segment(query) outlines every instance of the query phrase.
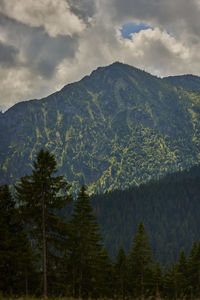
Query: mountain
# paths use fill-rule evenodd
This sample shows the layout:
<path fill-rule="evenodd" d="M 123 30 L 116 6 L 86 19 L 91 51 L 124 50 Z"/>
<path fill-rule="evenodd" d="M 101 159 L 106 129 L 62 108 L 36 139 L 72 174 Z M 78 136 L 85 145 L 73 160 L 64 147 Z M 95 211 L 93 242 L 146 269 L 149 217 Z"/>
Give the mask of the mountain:
<path fill-rule="evenodd" d="M 158 178 L 167 173 L 186 168 L 200 161 L 200 102 L 198 86 L 199 78 L 195 76 L 190 78 L 195 84 L 195 91 L 191 91 L 187 88 L 180 87 L 173 78 L 166 78 L 162 79 L 128 65 L 116 62 L 109 66 L 98 68 L 80 81 L 66 86 L 58 92 L 40 100 L 34 100 L 18 103 L 5 112 L 0 114 L 0 167 L 0 184 L 6 183 L 11 184 L 31 170 L 32 162 L 40 148 L 49 149 L 57 158 L 59 172 L 66 175 L 66 179 L 71 183 L 73 191 L 77 191 L 82 183 L 86 184 L 90 193 L 126 187 L 146 182 L 153 178 Z M 185 78 L 181 83 L 184 87 Z"/>
<path fill-rule="evenodd" d="M 187 91 L 189 91 L 200 92 L 199 86 L 200 88 L 200 77 L 189 74 L 185 75 L 179 76 L 172 76 L 166 77 L 162 80 L 165 80 L 166 82 L 171 84 L 177 87 L 182 88 Z"/>
<path fill-rule="evenodd" d="M 115 257 L 118 252 L 119 246 L 122 245 L 126 251 L 130 250 L 133 238 L 136 234 L 139 221 L 143 220 L 148 235 L 155 259 L 165 264 L 176 260 L 183 247 L 188 255 L 194 240 L 199 241 L 200 237 L 199 226 L 200 228 L 200 220 L 199 216 L 200 208 L 200 165 L 187 170 L 168 175 L 157 181 L 154 181 L 124 190 L 116 190 L 108 193 L 97 195 L 93 195 L 91 198 L 93 206 L 98 218 L 105 245 L 112 257 Z"/>

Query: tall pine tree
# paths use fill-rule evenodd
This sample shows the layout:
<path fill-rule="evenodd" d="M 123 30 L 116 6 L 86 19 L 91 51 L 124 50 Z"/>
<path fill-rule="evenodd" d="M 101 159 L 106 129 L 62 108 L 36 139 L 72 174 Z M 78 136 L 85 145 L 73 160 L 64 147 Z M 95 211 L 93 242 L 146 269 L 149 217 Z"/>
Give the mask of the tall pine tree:
<path fill-rule="evenodd" d="M 34 259 L 29 242 L 28 238 L 24 229 L 19 210 L 15 206 L 15 202 L 12 197 L 7 185 L 5 185 L 0 187 L 0 291 L 4 294 L 10 295 L 12 294 L 21 295 L 26 294 L 27 296 L 30 286 L 30 282 L 29 277 L 33 277 L 33 275 L 36 275 L 34 267 Z"/>
<path fill-rule="evenodd" d="M 191 296 L 191 298 L 195 296 L 195 297 L 199 297 L 200 293 L 200 241 L 197 245 L 196 241 L 194 241 L 191 249 L 190 252 L 188 260 L 188 271 L 189 273 L 188 278 L 189 292 Z"/>
<path fill-rule="evenodd" d="M 35 243 L 35 247 L 38 251 L 41 257 L 41 261 L 43 273 L 43 294 L 44 298 L 47 298 L 47 278 L 48 272 L 51 273 L 51 268 L 55 269 L 62 251 L 63 241 L 67 233 L 67 229 L 65 217 L 60 215 L 61 210 L 65 207 L 68 200 L 71 200 L 71 196 L 68 195 L 69 185 L 64 180 L 64 176 L 55 176 L 56 171 L 56 161 L 54 156 L 47 151 L 41 149 L 38 153 L 36 159 L 33 164 L 32 174 L 21 178 L 21 182 L 16 187 L 16 195 L 19 201 L 24 218 L 29 230 L 29 232 Z"/>
<path fill-rule="evenodd" d="M 95 298 L 101 298 L 112 299 L 113 295 L 114 285 L 114 275 L 112 262 L 106 249 L 104 248 L 100 255 L 98 255 L 97 259 L 98 259 L 97 263 L 98 266 L 96 274 L 96 280 L 97 278 L 96 285 L 96 289 L 93 294 L 94 299 Z"/>
<path fill-rule="evenodd" d="M 119 250 L 114 263 L 114 269 L 115 287 L 115 295 L 121 299 L 123 300 L 127 297 L 128 291 L 128 262 L 125 251 L 124 250 L 122 246 L 120 246 Z"/>
<path fill-rule="evenodd" d="M 98 274 L 97 274 L 99 267 L 99 258 L 102 252 L 101 236 L 99 232 L 100 231 L 96 216 L 93 213 L 93 209 L 91 205 L 89 196 L 87 195 L 86 190 L 83 185 L 77 199 L 74 201 L 74 205 L 72 215 L 71 224 L 72 228 L 71 245 L 70 257 L 71 265 L 71 269 L 73 281 L 73 289 L 72 293 L 74 297 L 82 298 L 91 296 L 96 289 L 96 285 L 98 284 Z"/>
<path fill-rule="evenodd" d="M 133 240 L 132 248 L 130 254 L 130 266 L 131 270 L 130 275 L 131 273 L 130 283 L 134 290 L 133 292 L 136 297 L 139 297 L 139 299 L 143 299 L 148 288 L 151 283 L 148 282 L 151 277 L 152 254 L 149 244 L 147 235 L 143 224 L 140 220 L 138 227 L 138 231 L 134 239 Z"/>

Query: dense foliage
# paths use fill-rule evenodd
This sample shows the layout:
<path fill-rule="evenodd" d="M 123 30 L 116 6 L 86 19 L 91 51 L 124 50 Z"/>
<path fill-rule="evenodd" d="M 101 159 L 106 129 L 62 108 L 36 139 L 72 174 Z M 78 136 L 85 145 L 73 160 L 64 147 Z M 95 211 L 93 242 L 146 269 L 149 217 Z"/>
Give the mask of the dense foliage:
<path fill-rule="evenodd" d="M 34 245 L 37 250 L 41 265 L 42 265 L 43 277 L 43 294 L 46 299 L 47 295 L 47 276 L 50 277 L 61 260 L 59 255 L 63 252 L 62 246 L 67 233 L 67 228 L 66 217 L 59 215 L 59 212 L 66 206 L 67 202 L 71 200 L 71 196 L 67 194 L 69 187 L 67 183 L 63 181 L 63 176 L 55 176 L 56 171 L 56 162 L 55 157 L 48 152 L 41 149 L 38 153 L 35 161 L 34 161 L 32 174 L 29 176 L 22 177 L 20 182 L 16 187 L 16 196 L 18 200 L 24 221 L 31 236 L 34 241 Z"/>
<path fill-rule="evenodd" d="M 200 263 L 200 242 L 192 241 L 187 256 L 183 249 L 179 249 L 179 254 L 174 262 L 162 267 L 153 257 L 149 237 L 152 242 L 152 236 L 147 234 L 144 224 L 141 220 L 137 221 L 138 216 L 132 214 L 132 218 L 137 222 L 137 229 L 131 240 L 129 251 L 125 251 L 122 245 L 118 247 L 116 255 L 111 259 L 103 244 L 99 226 L 88 195 L 83 184 L 76 200 L 74 199 L 70 218 L 66 215 L 67 207 L 63 208 L 63 204 L 67 205 L 68 193 L 68 184 L 64 182 L 62 176 L 56 176 L 56 158 L 47 151 L 40 150 L 36 157 L 31 175 L 23 177 L 16 187 L 18 203 L 14 201 L 7 185 L 0 186 L 0 292 L 6 296 L 34 295 L 47 297 L 47 289 L 50 296 L 68 296 L 80 299 L 98 298 L 131 299 L 160 298 L 171 299 L 195 299 L 199 297 L 200 289 L 199 267 Z M 121 205 L 117 210 L 122 212 L 124 197 L 128 193 L 134 193 L 135 208 L 139 207 L 140 201 L 143 209 L 147 206 L 148 210 L 152 205 L 152 210 L 156 213 L 160 203 L 162 208 L 162 195 L 165 195 L 164 200 L 165 206 L 162 212 L 168 212 L 168 204 L 174 206 L 167 197 L 172 193 L 174 203 L 178 202 L 178 209 L 173 217 L 177 219 L 178 211 L 182 212 L 186 208 L 193 217 L 193 222 L 196 222 L 194 211 L 189 210 L 196 207 L 196 214 L 198 214 L 200 167 L 195 167 L 190 170 L 170 175 L 159 182 L 155 182 L 125 191 L 117 191 L 99 196 L 104 205 L 104 196 L 108 202 L 113 200 L 111 196 L 115 195 L 116 205 L 119 205 L 117 196 L 121 195 Z M 149 200 L 145 201 L 148 191 L 152 202 L 157 192 L 159 198 L 147 205 Z M 46 262 L 41 259 L 41 247 L 47 256 Z M 184 204 L 186 194 L 190 196 L 188 202 Z M 168 227 L 161 234 L 168 236 Z M 44 281 L 44 269 L 46 269 L 47 277 Z M 161 217 L 158 224 L 162 227 Z M 110 212 L 110 207 L 106 207 L 106 211 Z M 47 236 L 43 235 L 44 231 L 43 225 Z M 142 192 L 143 198 L 139 197 Z M 189 227 L 190 217 L 187 226 Z M 111 213 L 110 218 L 114 218 Z M 171 221 L 168 214 L 169 223 Z M 117 232 L 115 237 L 117 241 Z"/>
<path fill-rule="evenodd" d="M 12 184 L 26 173 L 30 174 L 32 159 L 41 147 L 46 148 L 56 156 L 60 173 L 66 175 L 66 180 L 72 184 L 72 191 L 78 191 L 82 183 L 87 184 L 89 193 L 116 189 L 146 182 L 153 178 L 157 178 L 164 174 L 190 166 L 199 161 L 200 135 L 200 108 L 199 95 L 200 85 L 198 76 L 191 76 L 186 81 L 184 76 L 178 79 L 160 79 L 145 72 L 124 64 L 115 63 L 110 66 L 98 69 L 78 82 L 64 87 L 61 91 L 39 101 L 35 100 L 18 103 L 3 114 L 0 114 L 0 167 L 0 184 Z"/>
<path fill-rule="evenodd" d="M 112 257 L 116 255 L 120 245 L 123 245 L 126 251 L 130 251 L 132 236 L 136 235 L 137 225 L 142 218 L 150 239 L 150 243 L 152 247 L 154 258 L 159 260 L 164 263 L 175 261 L 182 246 L 188 255 L 193 240 L 198 240 L 200 237 L 200 220 L 199 216 L 200 208 L 200 166 L 196 166 L 186 171 L 178 172 L 164 177 L 158 181 L 152 181 L 147 184 L 143 184 L 138 187 L 134 187 L 124 190 L 116 190 L 105 194 L 95 195 L 91 197 L 92 203 L 98 216 L 102 234 L 107 248 Z"/>
<path fill-rule="evenodd" d="M 28 289 L 33 293 L 33 283 L 38 283 L 36 279 L 32 280 L 32 284 L 28 286 L 29 277 L 35 276 L 34 268 L 35 258 L 31 249 L 30 242 L 24 229 L 23 223 L 21 218 L 20 211 L 15 206 L 15 202 L 12 197 L 7 185 L 0 187 L 0 291 L 8 295 L 17 294 L 23 290 L 24 294 L 28 295 Z"/>
<path fill-rule="evenodd" d="M 71 235 L 69 241 L 69 256 L 70 276 L 72 279 L 72 286 L 73 296 L 76 298 L 87 298 L 95 292 L 95 284 L 98 280 L 99 266 L 99 260 L 102 254 L 102 246 L 101 241 L 102 239 L 99 233 L 100 229 L 93 212 L 89 197 L 86 193 L 84 185 L 81 190 L 74 204 L 71 221 L 70 220 L 71 228 Z"/>

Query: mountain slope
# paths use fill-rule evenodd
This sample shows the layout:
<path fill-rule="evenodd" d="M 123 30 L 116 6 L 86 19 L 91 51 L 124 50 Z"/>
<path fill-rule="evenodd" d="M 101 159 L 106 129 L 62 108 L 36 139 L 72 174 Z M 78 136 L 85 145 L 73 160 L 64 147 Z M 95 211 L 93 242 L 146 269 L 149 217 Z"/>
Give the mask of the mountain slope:
<path fill-rule="evenodd" d="M 181 86 L 184 90 L 196 92 L 200 92 L 200 77 L 189 74 L 185 75 L 177 76 L 173 76 L 165 77 L 163 80 L 175 86 L 180 88 Z"/>
<path fill-rule="evenodd" d="M 124 188 L 130 185 L 145 182 L 153 178 L 157 178 L 165 173 L 188 167 L 200 161 L 199 151 L 200 145 L 200 99 L 198 94 L 174 87 L 171 83 L 130 66 L 119 63 L 115 63 L 107 67 L 99 68 L 78 82 L 66 86 L 60 91 L 40 100 L 33 100 L 16 104 L 3 114 L 0 114 L 0 154 L 0 163 L 1 167 L 0 174 L 0 183 L 14 183 L 17 179 L 30 171 L 32 161 L 40 148 L 48 148 L 57 158 L 59 172 L 66 174 L 67 181 L 72 182 L 74 192 L 79 188 L 80 184 L 84 183 L 89 187 L 89 192 L 111 190 L 115 188 Z"/>
<path fill-rule="evenodd" d="M 146 184 L 143 184 L 138 187 L 132 187 L 126 190 L 117 190 L 104 194 L 92 196 L 92 203 L 97 215 L 106 247 L 113 258 L 117 254 L 120 244 L 129 252 L 132 242 L 132 240 L 136 233 L 139 221 L 142 220 L 148 233 L 154 256 L 158 260 L 164 263 L 175 261 L 182 247 L 188 254 L 194 240 L 199 241 L 200 237 L 199 229 L 200 225 L 199 213 L 200 209 L 200 165 L 187 170 L 169 175 L 157 181 L 153 181 Z"/>

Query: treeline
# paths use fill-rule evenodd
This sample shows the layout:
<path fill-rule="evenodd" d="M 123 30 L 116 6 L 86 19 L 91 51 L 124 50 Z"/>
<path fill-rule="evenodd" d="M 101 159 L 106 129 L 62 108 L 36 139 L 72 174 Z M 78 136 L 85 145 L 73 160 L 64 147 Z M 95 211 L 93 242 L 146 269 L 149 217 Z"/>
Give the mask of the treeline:
<path fill-rule="evenodd" d="M 75 298 L 105 298 L 126 299 L 163 298 L 172 299 L 183 298 L 194 299 L 200 295 L 200 245 L 194 242 L 187 257 L 182 249 L 177 262 L 164 269 L 153 259 L 151 249 L 143 222 L 139 221 L 136 235 L 132 238 L 131 249 L 127 252 L 120 246 L 114 259 L 112 261 L 104 246 L 98 223 L 84 186 L 83 185 L 77 198 L 73 200 L 69 192 L 70 188 L 69 184 L 65 182 L 63 176 L 56 176 L 56 160 L 48 151 L 40 150 L 33 164 L 33 169 L 31 175 L 23 177 L 16 186 L 15 200 L 6 185 L 0 187 L 0 292 L 6 296 L 34 295 L 39 296 L 68 296 Z M 69 209 L 72 202 L 73 209 Z"/>
<path fill-rule="evenodd" d="M 95 212 L 98 216 L 99 223 L 106 247 L 112 258 L 116 257 L 120 244 L 122 244 L 126 252 L 130 250 L 132 238 L 136 233 L 139 221 L 143 220 L 146 230 L 148 234 L 153 252 L 154 259 L 158 260 L 164 264 L 171 263 L 177 260 L 181 248 L 185 249 L 186 255 L 188 255 L 193 241 L 200 239 L 200 219 L 199 215 L 200 209 L 200 164 L 187 170 L 168 175 L 157 181 L 152 181 L 146 184 L 131 187 L 125 190 L 116 190 L 108 193 L 91 196 L 91 201 Z"/>

